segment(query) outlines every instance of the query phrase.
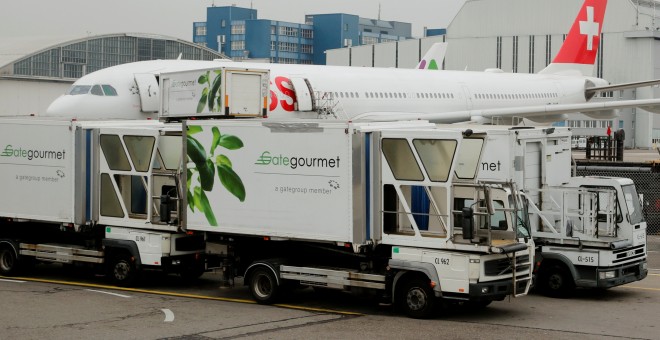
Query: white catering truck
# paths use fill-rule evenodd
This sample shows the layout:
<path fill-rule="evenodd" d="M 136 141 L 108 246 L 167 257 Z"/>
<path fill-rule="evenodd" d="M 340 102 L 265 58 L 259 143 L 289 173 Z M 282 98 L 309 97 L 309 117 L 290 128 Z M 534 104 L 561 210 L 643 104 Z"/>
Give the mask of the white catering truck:
<path fill-rule="evenodd" d="M 385 301 L 394 302 L 412 317 L 428 317 L 439 298 L 482 306 L 510 295 L 524 295 L 530 289 L 534 248 L 525 227 L 524 204 L 515 187 L 504 181 L 477 181 L 477 174 L 485 138 L 469 140 L 458 130 L 443 130 L 425 122 L 360 124 L 322 121 L 246 119 L 185 121 L 184 128 L 188 161 L 185 168 L 186 204 L 180 212 L 182 226 L 188 231 L 206 232 L 208 250 L 218 257 L 228 279 L 242 276 L 258 303 L 271 303 L 282 297 L 281 292 L 288 287 L 298 285 L 356 291 L 369 290 L 377 292 Z M 411 207 L 423 198 L 429 202 L 429 212 L 417 214 Z"/>
<path fill-rule="evenodd" d="M 487 134 L 486 150 L 481 160 L 478 178 L 484 180 L 512 179 L 529 200 L 530 228 L 536 247 L 535 274 L 535 285 L 546 294 L 553 296 L 563 295 L 576 287 L 608 288 L 640 280 L 647 276 L 646 227 L 639 198 L 632 180 L 627 178 L 592 176 L 572 176 L 571 133 L 568 128 L 552 127 L 520 128 L 501 126 L 486 126 L 473 129 Z"/>
<path fill-rule="evenodd" d="M 142 269 L 161 269 L 193 277 L 201 275 L 204 269 L 204 235 L 187 235 L 160 213 L 171 203 L 161 201 L 161 196 L 178 191 L 181 153 L 181 126 L 150 121 L 81 122 L 27 117 L 23 118 L 3 118 L 0 122 L 0 266 L 0 275 L 11 275 L 37 261 L 58 262 L 68 264 L 88 264 L 105 271 L 120 285 L 131 284 Z"/>

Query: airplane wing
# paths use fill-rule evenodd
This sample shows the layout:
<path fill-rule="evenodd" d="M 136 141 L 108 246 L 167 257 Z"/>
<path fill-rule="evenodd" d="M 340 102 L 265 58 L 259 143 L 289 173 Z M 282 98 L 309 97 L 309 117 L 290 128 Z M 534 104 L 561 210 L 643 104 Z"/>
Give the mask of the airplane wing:
<path fill-rule="evenodd" d="M 634 82 L 617 84 L 605 86 L 593 87 L 586 89 L 587 98 L 590 98 L 594 94 L 599 92 L 603 92 L 626 89 L 644 87 L 649 86 L 656 85 L 660 84 L 660 79 L 655 79 L 657 80 L 653 80 Z"/>
<path fill-rule="evenodd" d="M 649 99 L 645 100 L 633 100 L 611 101 L 592 103 L 570 104 L 547 105 L 476 110 L 447 112 L 427 113 L 420 113 L 410 112 L 406 113 L 396 112 L 371 112 L 358 115 L 352 118 L 352 120 L 382 121 L 405 120 L 417 119 L 428 120 L 435 123 L 452 123 L 485 120 L 492 120 L 508 118 L 527 118 L 542 121 L 546 118 L 551 118 L 546 121 L 555 121 L 566 119 L 565 114 L 574 113 L 580 113 L 609 112 L 619 109 L 637 107 L 653 112 L 660 111 L 660 99 Z"/>

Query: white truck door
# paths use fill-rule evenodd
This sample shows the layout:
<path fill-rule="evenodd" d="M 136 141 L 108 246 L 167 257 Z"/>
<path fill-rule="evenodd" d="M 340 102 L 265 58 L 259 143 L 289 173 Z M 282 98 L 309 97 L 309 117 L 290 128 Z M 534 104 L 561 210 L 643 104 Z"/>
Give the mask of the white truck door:
<path fill-rule="evenodd" d="M 297 100 L 297 111 L 305 112 L 308 111 L 315 111 L 315 105 L 313 95 L 312 97 L 311 85 L 307 78 L 300 78 L 292 77 L 291 81 L 295 91 Z"/>
<path fill-rule="evenodd" d="M 159 102 L 159 89 L 158 82 L 155 75 L 151 74 L 135 74 L 135 81 L 138 87 L 141 104 L 141 111 L 147 113 L 158 112 L 160 103 Z"/>
<path fill-rule="evenodd" d="M 262 102 L 261 87 L 261 74 L 232 72 L 230 81 L 229 82 L 230 90 L 228 95 L 229 115 L 260 115 L 261 113 Z"/>

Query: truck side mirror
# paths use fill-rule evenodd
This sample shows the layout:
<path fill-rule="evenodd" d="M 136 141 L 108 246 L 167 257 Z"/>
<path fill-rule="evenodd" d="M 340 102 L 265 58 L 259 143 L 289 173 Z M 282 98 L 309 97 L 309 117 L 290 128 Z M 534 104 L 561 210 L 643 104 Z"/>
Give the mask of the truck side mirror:
<path fill-rule="evenodd" d="M 464 207 L 461 214 L 462 218 L 462 229 L 463 239 L 473 239 L 474 235 L 474 230 L 473 209 L 470 207 Z"/>

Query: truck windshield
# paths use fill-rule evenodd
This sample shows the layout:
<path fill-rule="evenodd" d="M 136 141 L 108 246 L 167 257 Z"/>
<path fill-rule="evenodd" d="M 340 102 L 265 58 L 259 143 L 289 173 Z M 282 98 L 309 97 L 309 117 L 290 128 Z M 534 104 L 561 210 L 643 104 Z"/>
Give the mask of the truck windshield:
<path fill-rule="evenodd" d="M 644 220 L 638 194 L 637 193 L 634 185 L 626 185 L 622 187 L 622 188 L 628 210 L 628 213 L 630 217 L 630 224 L 638 224 Z"/>

